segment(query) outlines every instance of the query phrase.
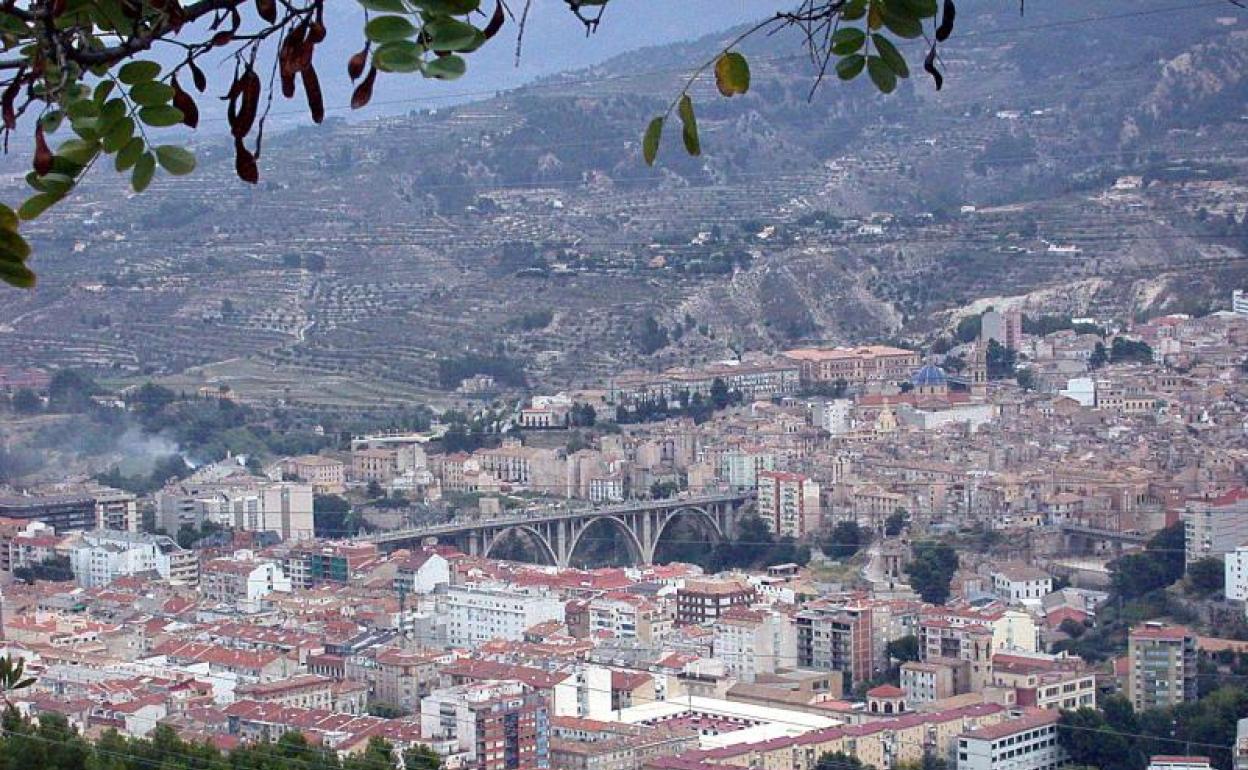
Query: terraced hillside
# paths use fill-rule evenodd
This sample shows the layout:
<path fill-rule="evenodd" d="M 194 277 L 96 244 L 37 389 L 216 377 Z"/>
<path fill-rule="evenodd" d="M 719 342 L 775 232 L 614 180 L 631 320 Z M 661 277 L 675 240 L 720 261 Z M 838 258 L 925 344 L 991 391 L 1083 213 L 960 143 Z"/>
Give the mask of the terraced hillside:
<path fill-rule="evenodd" d="M 137 198 L 103 172 L 35 231 L 42 285 L 33 293 L 8 292 L 0 309 L 0 361 L 31 364 L 88 366 L 125 376 L 170 378 L 179 384 L 224 383 L 257 395 L 345 404 L 422 400 L 439 395 L 438 362 L 474 352 L 522 361 L 530 383 L 553 387 L 599 381 L 624 367 L 690 362 L 803 341 L 925 336 L 976 300 L 1112 316 L 1202 306 L 1244 283 L 1248 178 L 1248 14 L 1232 6 L 1179 9 L 1150 0 L 1095 13 L 1081 4 L 1038 4 L 1023 18 L 990 2 L 972 13 L 944 56 L 949 82 L 939 94 L 924 79 L 908 82 L 889 98 L 861 84 L 828 83 L 808 101 L 812 73 L 787 38 L 760 39 L 752 50 L 756 83 L 747 97 L 720 101 L 705 83 L 695 88 L 706 154 L 694 160 L 667 143 L 654 170 L 639 161 L 639 130 L 719 41 L 709 40 L 650 50 L 469 105 L 368 122 L 295 130 L 267 140 L 260 186 L 237 183 L 226 147 L 205 142 L 195 177 L 161 181 Z M 653 317 L 668 344 L 648 344 L 639 331 Z"/>

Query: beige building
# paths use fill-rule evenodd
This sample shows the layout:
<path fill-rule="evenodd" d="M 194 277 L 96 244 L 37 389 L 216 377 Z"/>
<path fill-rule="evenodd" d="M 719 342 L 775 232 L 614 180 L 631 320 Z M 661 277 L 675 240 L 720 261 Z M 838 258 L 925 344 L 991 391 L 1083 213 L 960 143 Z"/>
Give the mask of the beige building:
<path fill-rule="evenodd" d="M 283 706 L 330 711 L 349 714 L 361 714 L 366 712 L 368 688 L 365 684 L 354 682 L 338 682 L 332 679 L 312 674 L 307 674 L 281 680 L 241 685 L 235 691 L 236 699 L 278 704 Z"/>
<path fill-rule="evenodd" d="M 352 479 L 357 482 L 377 482 L 383 484 L 390 482 L 399 472 L 398 450 L 381 448 L 375 449 L 362 449 L 354 451 L 351 456 L 352 463 L 351 474 Z"/>
<path fill-rule="evenodd" d="M 874 381 L 908 381 L 913 370 L 919 367 L 921 362 L 918 352 L 881 345 L 871 345 L 852 348 L 796 349 L 783 352 L 783 356 L 799 365 L 802 383 L 808 385 L 825 383 L 830 384 L 842 379 L 850 386 L 858 386 Z"/>
<path fill-rule="evenodd" d="M 280 469 L 284 476 L 311 483 L 316 494 L 339 494 L 345 491 L 346 465 L 338 460 L 317 455 L 305 455 L 303 456 L 283 459 L 279 464 Z"/>
<path fill-rule="evenodd" d="M 386 647 L 347 657 L 344 667 L 345 676 L 348 681 L 364 683 L 368 688 L 368 703 L 386 704 L 413 713 L 419 709 L 420 700 L 438 686 L 439 664 L 445 660 L 444 656 L 432 653 L 408 652 L 396 648 Z"/>
<path fill-rule="evenodd" d="M 1172 707 L 1197 698 L 1197 639 L 1191 631 L 1182 626 L 1169 626 L 1159 623 L 1149 622 L 1131 629 L 1129 636 L 1129 670 L 1127 682 L 1127 694 L 1137 712 L 1148 709 Z"/>

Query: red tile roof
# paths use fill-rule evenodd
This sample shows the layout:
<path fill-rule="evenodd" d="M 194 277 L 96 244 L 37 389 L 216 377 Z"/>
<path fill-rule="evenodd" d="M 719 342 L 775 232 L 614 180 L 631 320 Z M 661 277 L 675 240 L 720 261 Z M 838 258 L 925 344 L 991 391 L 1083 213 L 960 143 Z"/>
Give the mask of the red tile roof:
<path fill-rule="evenodd" d="M 1025 731 L 1056 723 L 1060 719 L 1060 714 L 1057 710 L 1045 709 L 1031 712 L 1021 717 L 1004 721 L 997 724 L 982 727 L 963 733 L 963 737 L 974 739 L 993 741 Z"/>

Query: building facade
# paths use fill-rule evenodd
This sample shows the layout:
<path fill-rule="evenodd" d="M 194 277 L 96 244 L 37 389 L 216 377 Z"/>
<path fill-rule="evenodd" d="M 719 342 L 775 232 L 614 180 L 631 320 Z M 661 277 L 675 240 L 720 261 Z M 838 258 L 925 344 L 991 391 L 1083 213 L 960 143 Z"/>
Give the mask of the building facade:
<path fill-rule="evenodd" d="M 1131 629 L 1129 636 L 1129 671 L 1127 685 L 1127 694 L 1137 712 L 1148 709 L 1172 707 L 1197 698 L 1197 640 L 1192 632 L 1181 626 L 1168 626 L 1158 623 L 1148 623 Z"/>

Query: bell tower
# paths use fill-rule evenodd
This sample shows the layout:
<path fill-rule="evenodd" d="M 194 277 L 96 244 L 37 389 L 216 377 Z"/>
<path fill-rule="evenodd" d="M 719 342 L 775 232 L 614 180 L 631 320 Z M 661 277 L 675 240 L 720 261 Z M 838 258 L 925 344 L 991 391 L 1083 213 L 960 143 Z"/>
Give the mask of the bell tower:
<path fill-rule="evenodd" d="M 976 343 L 970 367 L 970 389 L 972 397 L 978 399 L 985 399 L 987 395 L 987 387 L 988 379 L 986 353 L 986 346 L 982 339 Z"/>

